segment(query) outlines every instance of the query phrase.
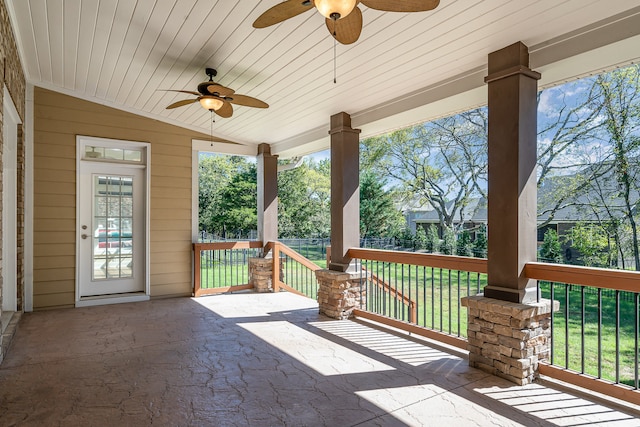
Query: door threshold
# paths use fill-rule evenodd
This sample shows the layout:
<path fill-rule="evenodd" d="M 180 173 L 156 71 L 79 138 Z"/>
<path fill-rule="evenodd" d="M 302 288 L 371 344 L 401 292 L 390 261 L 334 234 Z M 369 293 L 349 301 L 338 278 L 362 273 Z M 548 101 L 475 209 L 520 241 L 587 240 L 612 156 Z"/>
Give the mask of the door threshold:
<path fill-rule="evenodd" d="M 146 301 L 150 300 L 150 296 L 142 292 L 137 292 L 135 293 L 118 294 L 108 295 L 104 295 L 85 297 L 81 297 L 75 304 L 76 307 L 84 307 L 101 305 L 125 303 Z"/>

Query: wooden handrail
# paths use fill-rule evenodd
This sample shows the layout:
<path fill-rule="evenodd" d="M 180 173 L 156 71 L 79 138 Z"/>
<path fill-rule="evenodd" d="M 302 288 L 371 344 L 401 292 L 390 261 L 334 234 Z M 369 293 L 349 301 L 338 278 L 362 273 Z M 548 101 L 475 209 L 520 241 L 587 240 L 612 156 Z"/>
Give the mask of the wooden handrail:
<path fill-rule="evenodd" d="M 640 292 L 640 272 L 568 265 L 536 262 L 530 262 L 525 265 L 524 270 L 524 274 L 527 278 L 552 282 L 587 286 L 633 292 Z"/>
<path fill-rule="evenodd" d="M 257 248 L 261 248 L 263 245 L 261 241 L 235 241 L 233 242 L 220 242 L 198 243 L 193 243 L 193 249 L 197 252 L 207 250 L 221 250 L 242 249 Z"/>
<path fill-rule="evenodd" d="M 211 291 L 202 290 L 201 285 L 201 253 L 204 251 L 227 250 L 237 250 L 258 248 L 262 248 L 263 245 L 261 241 L 234 241 L 232 242 L 218 242 L 196 243 L 192 244 L 194 255 L 193 259 L 194 263 L 193 276 L 193 282 L 194 286 L 193 293 L 196 297 Z M 247 284 L 234 287 L 236 288 L 248 288 L 251 286 Z M 225 289 L 230 289 L 228 288 L 218 288 L 215 292 Z"/>
<path fill-rule="evenodd" d="M 274 243 L 279 247 L 279 251 L 285 254 L 294 260 L 298 262 L 310 270 L 315 271 L 322 268 L 286 245 L 279 242 Z M 273 242 L 269 242 L 270 245 Z"/>
<path fill-rule="evenodd" d="M 393 251 L 373 249 L 351 248 L 347 252 L 348 257 L 353 258 L 394 263 L 408 264 L 426 267 L 430 267 L 481 273 L 487 273 L 487 259 L 481 258 L 464 257 L 448 255 L 439 255 L 400 251 Z"/>

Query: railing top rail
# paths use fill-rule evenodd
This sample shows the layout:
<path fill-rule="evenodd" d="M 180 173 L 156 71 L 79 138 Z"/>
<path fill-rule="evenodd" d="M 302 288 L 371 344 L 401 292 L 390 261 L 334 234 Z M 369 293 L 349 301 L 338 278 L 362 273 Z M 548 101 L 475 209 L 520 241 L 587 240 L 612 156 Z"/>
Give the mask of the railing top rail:
<path fill-rule="evenodd" d="M 245 249 L 254 248 L 262 248 L 263 246 L 262 241 L 235 241 L 231 242 L 220 242 L 198 243 L 193 243 L 193 247 L 194 251 L 213 250 Z"/>
<path fill-rule="evenodd" d="M 525 276 L 531 279 L 560 283 L 580 285 L 633 292 L 640 292 L 640 272 L 568 265 L 536 262 L 530 262 L 525 265 L 524 272 Z"/>
<path fill-rule="evenodd" d="M 393 251 L 374 249 L 350 248 L 347 253 L 349 257 L 353 258 L 395 263 L 409 264 L 413 265 L 463 271 L 482 273 L 487 273 L 487 260 L 483 258 L 477 258 L 446 255 L 441 255 L 399 251 Z"/>
<path fill-rule="evenodd" d="M 266 246 L 271 247 L 274 243 L 278 245 L 279 251 L 284 253 L 296 261 L 313 271 L 321 269 L 322 268 L 313 262 L 281 242 L 269 242 Z"/>

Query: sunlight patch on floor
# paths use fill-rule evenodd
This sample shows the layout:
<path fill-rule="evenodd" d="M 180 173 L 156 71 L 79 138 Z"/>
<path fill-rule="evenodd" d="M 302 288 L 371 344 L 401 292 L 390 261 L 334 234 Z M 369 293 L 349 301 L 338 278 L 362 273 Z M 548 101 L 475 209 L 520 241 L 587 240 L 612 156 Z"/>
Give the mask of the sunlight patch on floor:
<path fill-rule="evenodd" d="M 271 321 L 273 322 L 250 323 L 242 323 L 238 325 L 276 348 L 323 375 L 340 375 L 395 370 L 391 366 L 384 364 L 319 336 L 287 321 Z"/>

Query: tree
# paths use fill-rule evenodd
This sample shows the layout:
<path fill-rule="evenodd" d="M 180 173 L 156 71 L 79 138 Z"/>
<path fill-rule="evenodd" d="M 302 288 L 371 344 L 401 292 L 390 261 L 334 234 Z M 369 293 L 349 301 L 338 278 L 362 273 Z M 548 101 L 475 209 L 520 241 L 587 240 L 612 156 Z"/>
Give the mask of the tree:
<path fill-rule="evenodd" d="M 456 244 L 456 251 L 458 256 L 465 256 L 469 257 L 473 256 L 473 250 L 472 245 L 471 236 L 468 230 L 464 230 L 458 234 Z"/>
<path fill-rule="evenodd" d="M 568 243 L 580 253 L 580 259 L 582 264 L 586 266 L 607 267 L 609 258 L 608 254 L 609 250 L 609 244 L 607 234 L 603 228 L 595 224 L 584 223 L 580 222 L 570 229 L 565 238 Z"/>
<path fill-rule="evenodd" d="M 418 250 L 422 250 L 427 249 L 428 243 L 427 239 L 427 235 L 424 227 L 420 225 L 417 225 L 416 229 L 415 240 L 415 249 Z"/>
<path fill-rule="evenodd" d="M 443 254 L 448 255 L 455 255 L 456 247 L 456 236 L 454 231 L 452 228 L 446 227 L 443 232 L 443 239 L 440 250 Z"/>
<path fill-rule="evenodd" d="M 257 229 L 257 187 L 256 170 L 255 165 L 250 164 L 247 169 L 236 174 L 223 189 L 220 195 L 220 201 L 212 218 L 214 229 L 222 231 L 221 235 L 227 237 L 227 233 L 232 233 L 234 237 L 245 236 L 251 231 Z"/>
<path fill-rule="evenodd" d="M 400 234 L 399 241 L 399 245 L 404 248 L 414 248 L 414 235 L 408 225 L 404 228 L 404 229 Z"/>
<path fill-rule="evenodd" d="M 486 108 L 481 108 L 409 128 L 399 130 L 386 135 L 364 140 L 361 145 L 361 158 L 364 169 L 376 170 L 381 176 L 389 176 L 398 184 L 401 191 L 407 199 L 418 200 L 433 207 L 437 213 L 441 225 L 452 228 L 457 224 L 462 224 L 468 215 L 465 208 L 473 197 L 486 197 L 487 165 L 487 146 L 486 137 L 487 127 Z"/>
<path fill-rule="evenodd" d="M 329 160 L 316 163 L 310 159 L 306 159 L 299 167 L 278 173 L 278 191 L 279 195 L 278 212 L 279 237 L 283 238 L 324 237 L 329 236 L 330 228 L 330 169 L 325 164 Z"/>
<path fill-rule="evenodd" d="M 638 232 L 636 218 L 640 188 L 640 176 L 638 170 L 638 156 L 640 156 L 640 65 L 632 66 L 599 75 L 596 80 L 595 89 L 602 101 L 602 109 L 605 119 L 603 129 L 612 146 L 612 168 L 618 184 L 618 196 L 621 200 L 620 213 L 629 223 L 631 230 L 633 256 L 636 270 L 640 272 L 640 250 L 638 244 Z"/>
<path fill-rule="evenodd" d="M 628 228 L 631 242 L 629 246 L 636 269 L 640 271 L 640 259 L 637 224 L 638 201 L 640 192 L 640 102 L 640 66 L 635 65 L 585 79 L 563 89 L 568 93 L 574 93 L 572 121 L 571 127 L 559 121 L 549 128 L 559 135 L 564 135 L 568 145 L 557 145 L 555 160 L 546 162 L 556 168 L 555 174 L 550 172 L 540 187 L 540 200 L 547 205 L 547 222 L 552 220 L 556 212 L 569 208 L 581 212 L 584 217 L 597 222 L 612 242 L 607 246 L 620 253 L 624 268 L 625 249 L 627 245 L 621 243 L 627 237 L 620 232 L 624 228 Z M 616 252 L 609 254 L 609 264 L 613 265 Z M 543 169 L 543 174 L 551 169 Z"/>
<path fill-rule="evenodd" d="M 544 235 L 543 242 L 542 246 L 540 250 L 540 256 L 543 262 L 559 263 L 563 263 L 562 249 L 561 244 L 556 231 L 552 229 L 547 229 Z"/>
<path fill-rule="evenodd" d="M 246 158 L 239 156 L 234 156 L 201 154 L 199 161 L 199 230 L 223 235 L 224 231 L 223 225 L 226 221 L 220 219 L 223 215 L 220 208 L 223 193 L 231 181 L 238 174 L 251 168 L 250 163 Z"/>
<path fill-rule="evenodd" d="M 476 236 L 473 245 L 473 252 L 475 257 L 486 258 L 487 256 L 487 228 L 485 224 L 481 224 L 476 232 Z"/>
<path fill-rule="evenodd" d="M 430 224 L 427 229 L 427 244 L 426 249 L 433 253 L 437 253 L 440 248 L 440 240 L 437 228 L 434 224 Z"/>
<path fill-rule="evenodd" d="M 395 207 L 393 192 L 385 190 L 386 182 L 378 177 L 371 171 L 365 170 L 360 175 L 360 229 L 361 237 L 367 238 L 372 237 L 391 237 L 397 235 L 404 225 L 405 221 L 401 211 Z"/>

